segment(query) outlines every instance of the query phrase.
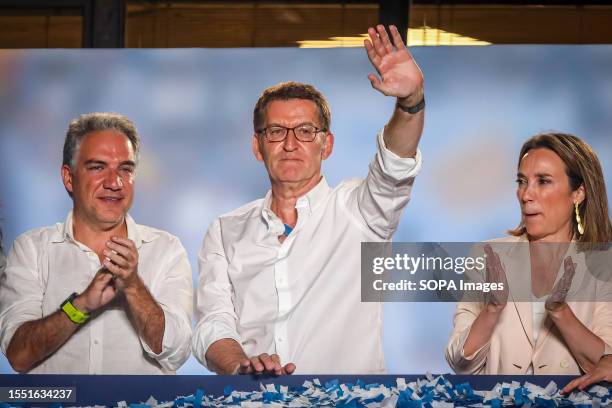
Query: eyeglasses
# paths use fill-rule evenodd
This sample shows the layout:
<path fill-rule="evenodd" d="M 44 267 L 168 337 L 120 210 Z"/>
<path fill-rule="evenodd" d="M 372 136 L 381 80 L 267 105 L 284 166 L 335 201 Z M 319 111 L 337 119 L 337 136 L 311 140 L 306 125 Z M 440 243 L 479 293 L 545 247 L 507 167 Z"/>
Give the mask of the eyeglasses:
<path fill-rule="evenodd" d="M 290 130 L 293 131 L 297 140 L 303 142 L 313 142 L 318 133 L 326 131 L 324 129 L 320 129 L 312 125 L 306 124 L 302 124 L 292 128 L 276 125 L 264 128 L 258 130 L 257 133 L 264 134 L 267 141 L 272 143 L 277 142 L 281 142 L 285 140 Z"/>

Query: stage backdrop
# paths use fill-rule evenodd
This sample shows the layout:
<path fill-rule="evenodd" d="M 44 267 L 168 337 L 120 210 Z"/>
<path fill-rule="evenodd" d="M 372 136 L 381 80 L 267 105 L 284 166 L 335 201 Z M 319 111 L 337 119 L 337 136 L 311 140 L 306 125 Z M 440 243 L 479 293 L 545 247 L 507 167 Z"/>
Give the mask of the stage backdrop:
<path fill-rule="evenodd" d="M 188 252 L 197 281 L 196 255 L 207 227 L 214 217 L 264 195 L 268 188 L 267 172 L 251 155 L 252 107 L 264 87 L 292 79 L 313 84 L 327 96 L 332 108 L 332 130 L 337 138 L 334 151 L 323 167 L 331 186 L 351 177 L 364 177 L 375 150 L 375 134 L 388 120 L 395 101 L 372 90 L 366 75 L 373 70 L 363 49 L 184 49 L 178 50 L 42 50 L 0 51 L 0 213 L 7 251 L 15 237 L 29 229 L 63 221 L 72 204 L 60 180 L 61 150 L 68 121 L 83 112 L 116 111 L 133 119 L 142 136 L 142 153 L 132 214 L 138 222 L 167 230 L 179 236 Z M 476 241 L 502 236 L 506 229 L 516 226 L 520 217 L 515 192 L 516 158 L 523 140 L 536 133 L 551 130 L 575 133 L 589 142 L 601 159 L 610 192 L 612 148 L 612 46 L 491 46 L 419 48 L 411 50 L 424 73 L 427 102 L 425 128 L 421 144 L 423 167 L 394 240 L 399 241 Z M 443 353 L 452 326 L 453 304 L 396 303 L 385 305 L 384 349 L 390 373 L 450 372 Z M 184 374 L 207 372 L 192 358 L 178 372 Z M 13 372 L 3 356 L 0 372 Z"/>

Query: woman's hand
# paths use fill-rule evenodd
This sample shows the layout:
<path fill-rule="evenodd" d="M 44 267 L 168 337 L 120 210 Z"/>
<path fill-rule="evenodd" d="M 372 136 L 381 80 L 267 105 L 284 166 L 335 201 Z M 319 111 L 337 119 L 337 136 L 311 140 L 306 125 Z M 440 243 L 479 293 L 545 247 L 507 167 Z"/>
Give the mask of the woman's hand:
<path fill-rule="evenodd" d="M 552 314 L 559 311 L 566 306 L 566 298 L 572 283 L 573 278 L 575 274 L 576 263 L 575 265 L 570 257 L 566 257 L 564 261 L 564 273 L 562 277 L 555 286 L 551 294 L 545 302 L 545 308 Z"/>
<path fill-rule="evenodd" d="M 508 288 L 507 278 L 498 254 L 494 252 L 488 243 L 484 248 L 486 256 L 486 281 L 489 283 L 494 283 L 503 284 L 503 289 L 488 292 L 485 301 L 485 306 L 488 312 L 493 313 L 500 313 L 506 306 L 509 293 Z"/>

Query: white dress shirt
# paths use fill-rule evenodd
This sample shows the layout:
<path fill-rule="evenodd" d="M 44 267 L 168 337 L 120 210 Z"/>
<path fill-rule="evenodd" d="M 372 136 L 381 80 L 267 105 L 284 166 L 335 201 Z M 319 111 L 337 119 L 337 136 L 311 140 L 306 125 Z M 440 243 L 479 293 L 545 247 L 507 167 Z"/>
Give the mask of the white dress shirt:
<path fill-rule="evenodd" d="M 167 232 L 136 224 L 128 214 L 126 218 L 128 238 L 135 242 L 139 255 L 138 272 L 145 285 L 163 310 L 165 323 L 161 354 L 155 354 L 129 321 L 124 297 L 120 296 L 104 307 L 100 313 L 93 312 L 89 320 L 81 327 L 53 354 L 33 369 L 29 373 L 91 374 L 172 374 L 189 358 L 193 301 L 192 274 L 186 252 L 178 239 Z M 57 311 L 63 301 L 73 292 L 81 293 L 85 290 L 101 266 L 98 256 L 91 249 L 74 239 L 72 224 L 72 212 L 65 222 L 27 232 L 16 239 L 8 258 L 7 268 L 0 278 L 0 345 L 5 355 L 11 339 L 19 326 L 25 322 L 41 318 Z"/>
<path fill-rule="evenodd" d="M 296 373 L 384 373 L 385 369 L 381 338 L 382 304 L 361 302 L 360 253 L 362 241 L 388 241 L 397 228 L 402 212 L 408 201 L 414 178 L 420 168 L 420 151 L 415 158 L 401 158 L 385 148 L 381 133 L 378 137 L 378 153 L 370 166 L 367 178 L 347 181 L 332 189 L 323 178 L 314 188 L 295 202 L 298 218 L 294 229 L 281 244 L 278 239 L 284 230 L 283 222 L 270 209 L 271 191 L 264 198 L 250 203 L 217 219 L 210 225 L 199 254 L 200 282 L 196 293 L 197 301 L 196 319 L 198 323 L 194 332 L 193 348 L 196 358 L 206 366 L 205 354 L 211 343 L 224 338 L 235 339 L 249 356 L 265 353 L 279 355 L 283 365 L 292 362 L 296 364 Z"/>

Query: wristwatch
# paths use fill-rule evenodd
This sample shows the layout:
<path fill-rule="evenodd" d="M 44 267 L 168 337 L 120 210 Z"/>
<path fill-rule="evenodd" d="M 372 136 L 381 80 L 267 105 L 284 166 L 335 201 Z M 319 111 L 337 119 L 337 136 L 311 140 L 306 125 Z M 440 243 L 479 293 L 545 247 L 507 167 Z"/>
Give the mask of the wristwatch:
<path fill-rule="evenodd" d="M 72 303 L 78 295 L 75 291 L 61 304 L 60 308 L 68 317 L 72 322 L 79 325 L 85 323 L 89 318 L 88 314 L 76 308 Z"/>
<path fill-rule="evenodd" d="M 425 105 L 425 98 L 424 95 L 420 102 L 413 106 L 409 107 L 407 107 L 403 105 L 398 102 L 396 102 L 396 106 L 403 111 L 411 114 L 415 114 L 424 109 Z"/>

